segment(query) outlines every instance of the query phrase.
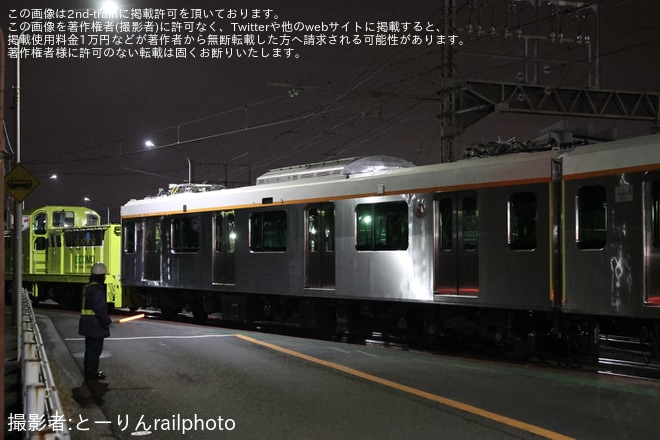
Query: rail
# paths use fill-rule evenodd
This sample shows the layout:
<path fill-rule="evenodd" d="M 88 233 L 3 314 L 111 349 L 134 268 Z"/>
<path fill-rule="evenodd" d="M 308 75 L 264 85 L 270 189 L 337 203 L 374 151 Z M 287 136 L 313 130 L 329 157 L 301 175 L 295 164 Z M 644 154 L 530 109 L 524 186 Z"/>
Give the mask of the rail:
<path fill-rule="evenodd" d="M 24 438 L 31 439 L 71 439 L 68 425 L 50 368 L 42 338 L 35 317 L 31 302 L 25 290 L 22 296 L 22 334 L 20 344 L 21 355 L 23 408 L 26 426 L 26 434 Z"/>

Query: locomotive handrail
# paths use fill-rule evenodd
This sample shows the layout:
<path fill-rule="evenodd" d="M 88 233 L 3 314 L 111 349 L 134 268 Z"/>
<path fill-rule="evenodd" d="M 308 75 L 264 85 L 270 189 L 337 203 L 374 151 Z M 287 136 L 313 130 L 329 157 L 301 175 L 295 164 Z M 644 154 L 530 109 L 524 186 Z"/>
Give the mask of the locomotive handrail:
<path fill-rule="evenodd" d="M 25 438 L 34 439 L 71 439 L 67 422 L 52 374 L 41 335 L 27 291 L 23 290 L 22 298 L 23 306 L 22 321 L 21 354 L 23 411 L 26 422 L 36 421 L 28 425 Z"/>

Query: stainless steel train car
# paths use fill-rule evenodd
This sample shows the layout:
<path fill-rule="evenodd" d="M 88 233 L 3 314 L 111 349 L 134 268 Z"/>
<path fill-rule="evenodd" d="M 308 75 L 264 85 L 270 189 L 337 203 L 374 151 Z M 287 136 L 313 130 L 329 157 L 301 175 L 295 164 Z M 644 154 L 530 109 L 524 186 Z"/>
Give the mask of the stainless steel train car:
<path fill-rule="evenodd" d="M 657 349 L 660 326 L 660 135 L 574 148 L 522 153 L 418 167 L 397 158 L 378 156 L 275 169 L 256 180 L 257 185 L 242 188 L 181 192 L 129 201 L 122 208 L 123 245 L 122 266 L 123 288 L 170 316 L 187 307 L 201 321 L 211 312 L 238 321 L 268 321 L 358 333 L 364 330 L 418 334 L 429 340 L 442 341 L 478 336 L 520 355 L 530 349 L 538 335 L 557 337 L 578 351 L 597 346 L 598 332 L 604 328 L 646 335 Z"/>

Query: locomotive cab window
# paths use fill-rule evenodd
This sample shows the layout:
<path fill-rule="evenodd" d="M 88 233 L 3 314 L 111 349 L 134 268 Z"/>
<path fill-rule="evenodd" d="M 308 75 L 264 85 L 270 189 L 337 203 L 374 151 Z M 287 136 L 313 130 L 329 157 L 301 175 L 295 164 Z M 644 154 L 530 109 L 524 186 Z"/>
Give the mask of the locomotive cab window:
<path fill-rule="evenodd" d="M 509 247 L 513 250 L 532 250 L 536 248 L 537 242 L 537 198 L 535 193 L 531 192 L 517 192 L 512 194 L 508 203 L 508 241 Z"/>
<path fill-rule="evenodd" d="M 53 212 L 52 217 L 52 226 L 57 227 L 73 227 L 75 223 L 74 222 L 75 216 L 73 212 L 69 211 L 60 211 L 58 212 Z"/>
<path fill-rule="evenodd" d="M 97 226 L 101 224 L 100 219 L 98 215 L 89 213 L 87 215 L 86 225 L 89 226 Z M 108 219 L 108 223 L 110 223 L 109 218 Z"/>
<path fill-rule="evenodd" d="M 44 212 L 40 212 L 34 216 L 33 226 L 33 230 L 35 234 L 41 235 L 46 233 L 47 229 L 47 214 Z"/>
<path fill-rule="evenodd" d="M 197 217 L 183 217 L 172 219 L 171 228 L 171 248 L 174 253 L 194 253 L 199 251 L 200 247 L 200 219 Z"/>
<path fill-rule="evenodd" d="M 356 237 L 356 249 L 360 251 L 395 250 L 406 250 L 408 247 L 408 207 L 406 202 L 393 202 L 391 203 L 363 204 L 356 206 L 356 220 L 357 224 Z"/>
<path fill-rule="evenodd" d="M 250 215 L 250 235 L 249 246 L 251 251 L 256 252 L 281 252 L 286 251 L 287 241 L 287 215 L 286 211 L 268 211 L 264 212 L 255 212 Z"/>
<path fill-rule="evenodd" d="M 576 223 L 576 234 L 577 246 L 581 249 L 601 249 L 606 245 L 607 225 L 607 207 L 606 192 L 604 186 L 586 186 L 578 189 L 578 193 L 576 201 L 576 210 L 577 216 Z"/>

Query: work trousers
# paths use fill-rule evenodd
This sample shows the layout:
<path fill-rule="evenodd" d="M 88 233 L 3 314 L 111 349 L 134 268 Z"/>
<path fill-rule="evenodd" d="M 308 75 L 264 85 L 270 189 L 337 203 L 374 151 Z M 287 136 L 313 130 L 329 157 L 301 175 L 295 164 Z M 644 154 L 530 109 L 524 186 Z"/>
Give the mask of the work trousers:
<path fill-rule="evenodd" d="M 84 371 L 86 379 L 93 379 L 98 376 L 99 370 L 100 357 L 103 350 L 104 338 L 85 337 Z"/>

